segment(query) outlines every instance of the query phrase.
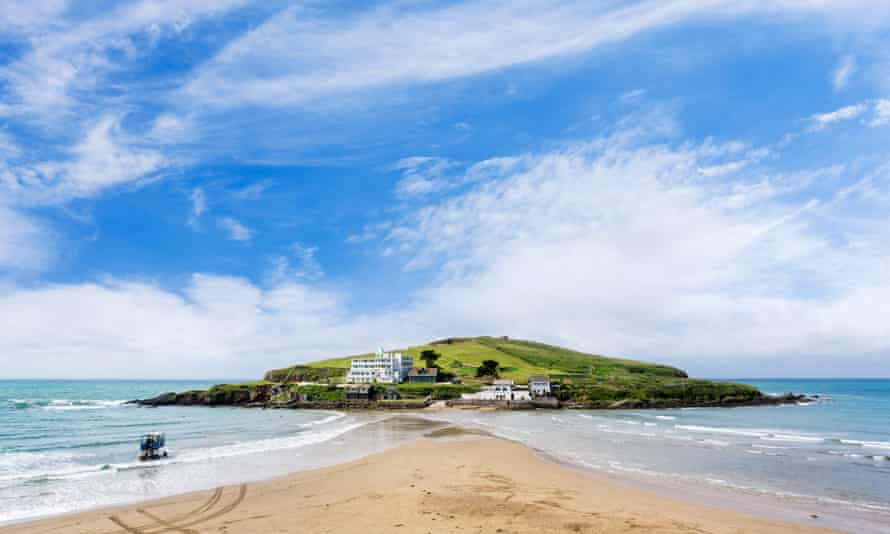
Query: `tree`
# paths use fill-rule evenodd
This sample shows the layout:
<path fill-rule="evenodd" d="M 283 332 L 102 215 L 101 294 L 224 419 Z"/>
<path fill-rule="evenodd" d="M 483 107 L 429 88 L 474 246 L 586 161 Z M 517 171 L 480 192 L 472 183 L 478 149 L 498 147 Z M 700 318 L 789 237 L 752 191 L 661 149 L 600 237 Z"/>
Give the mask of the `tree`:
<path fill-rule="evenodd" d="M 438 368 L 436 362 L 441 356 L 433 350 L 428 349 L 422 351 L 420 357 L 425 363 L 425 367 L 430 368 Z"/>
<path fill-rule="evenodd" d="M 483 360 L 482 365 L 477 368 L 476 375 L 478 377 L 484 377 L 488 376 L 497 378 L 499 376 L 498 373 L 499 362 L 495 360 Z"/>

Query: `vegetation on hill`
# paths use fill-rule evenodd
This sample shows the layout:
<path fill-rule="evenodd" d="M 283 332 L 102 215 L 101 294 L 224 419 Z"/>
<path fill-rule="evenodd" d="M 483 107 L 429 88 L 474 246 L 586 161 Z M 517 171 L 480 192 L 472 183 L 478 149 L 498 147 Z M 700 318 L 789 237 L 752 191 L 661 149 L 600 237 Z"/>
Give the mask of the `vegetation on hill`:
<path fill-rule="evenodd" d="M 378 398 L 427 399 L 439 400 L 457 398 L 463 393 L 478 391 L 481 385 L 496 377 L 511 379 L 523 385 L 531 375 L 547 375 L 560 385 L 558 397 L 565 405 L 579 407 L 629 407 L 757 403 L 765 398 L 758 389 L 748 385 L 725 382 L 691 379 L 681 369 L 659 364 L 590 354 L 536 342 L 498 337 L 471 338 L 451 338 L 400 350 L 415 358 L 415 364 L 439 367 L 441 376 L 457 378 L 460 384 L 423 384 L 373 385 L 373 392 Z M 282 396 L 280 385 L 289 385 L 288 390 L 304 400 L 316 402 L 343 401 L 346 396 L 344 388 L 335 386 L 342 383 L 353 358 L 372 357 L 370 353 L 303 364 L 268 371 L 262 381 L 230 385 L 218 385 L 205 392 L 190 392 L 180 395 L 187 403 L 240 404 L 274 400 L 267 390 L 275 389 Z"/>
<path fill-rule="evenodd" d="M 304 365 L 295 365 L 295 366 L 267 371 L 264 376 L 264 380 L 273 382 L 284 383 L 311 382 L 335 382 L 340 380 L 344 377 L 349 366 L 344 367 L 323 367 Z"/>
<path fill-rule="evenodd" d="M 643 375 L 670 378 L 687 378 L 686 372 L 674 367 L 632 360 L 612 358 L 572 350 L 536 342 L 496 337 L 479 337 L 475 338 L 453 338 L 400 350 L 412 356 L 419 362 L 423 351 L 434 350 L 440 355 L 435 364 L 467 382 L 476 381 L 477 369 L 487 360 L 498 361 L 498 374 L 501 378 L 512 379 L 519 383 L 525 383 L 530 375 L 548 375 L 554 378 L 585 379 L 592 377 L 601 378 L 631 375 Z M 344 375 L 353 358 L 372 357 L 371 353 L 325 360 L 297 366 L 317 369 L 321 372 L 332 373 L 339 368 Z"/>

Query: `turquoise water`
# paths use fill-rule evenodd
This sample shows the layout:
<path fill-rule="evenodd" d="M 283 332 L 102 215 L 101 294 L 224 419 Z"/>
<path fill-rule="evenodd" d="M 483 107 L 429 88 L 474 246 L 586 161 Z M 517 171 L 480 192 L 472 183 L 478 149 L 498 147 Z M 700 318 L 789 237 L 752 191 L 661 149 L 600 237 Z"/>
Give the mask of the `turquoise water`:
<path fill-rule="evenodd" d="M 707 498 L 723 496 L 744 509 L 748 503 L 773 504 L 781 517 L 806 521 L 811 512 L 820 515 L 819 523 L 859 532 L 890 532 L 890 380 L 747 380 L 769 393 L 798 392 L 820 395 L 818 401 L 807 405 L 728 409 L 684 409 L 649 411 L 434 412 L 425 416 L 481 427 L 528 444 L 560 460 L 589 469 Z M 210 382 L 154 381 L 0 381 L 0 523 L 145 499 L 229 483 L 273 477 L 291 471 L 335 463 L 387 448 L 409 436 L 370 424 L 390 419 L 392 414 L 184 407 L 145 408 L 122 404 L 125 400 L 152 396 L 166 391 L 205 388 Z M 166 431 L 172 456 L 168 461 L 143 463 L 135 461 L 140 433 L 153 430 Z"/>
<path fill-rule="evenodd" d="M 146 408 L 123 404 L 128 399 L 149 397 L 168 391 L 206 388 L 211 382 L 159 381 L 15 381 L 0 381 L 0 523 L 141 500 L 247 480 L 273 477 L 294 470 L 328 464 L 356 455 L 358 451 L 343 451 L 341 442 L 331 445 L 340 435 L 373 421 L 373 416 L 351 416 L 335 412 L 188 407 Z M 166 432 L 171 458 L 160 462 L 137 462 L 139 434 L 154 430 Z"/>
<path fill-rule="evenodd" d="M 650 483 L 654 486 L 749 507 L 761 511 L 772 506 L 782 519 L 807 520 L 811 514 L 821 515 L 817 525 L 831 521 L 831 526 L 864 532 L 890 532 L 890 380 L 769 380 L 739 379 L 771 393 L 793 392 L 820 395 L 817 401 L 811 404 L 770 407 L 620 411 L 449 412 L 441 416 L 455 422 L 478 425 L 505 437 L 521 441 L 566 462 L 605 473 Z"/>

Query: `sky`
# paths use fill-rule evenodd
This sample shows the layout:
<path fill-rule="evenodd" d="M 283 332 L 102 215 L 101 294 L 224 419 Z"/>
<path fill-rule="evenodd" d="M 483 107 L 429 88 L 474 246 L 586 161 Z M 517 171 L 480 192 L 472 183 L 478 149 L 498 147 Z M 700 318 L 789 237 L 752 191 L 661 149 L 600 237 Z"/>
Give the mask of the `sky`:
<path fill-rule="evenodd" d="M 455 336 L 511 335 L 600 354 L 665 362 L 705 377 L 890 377 L 890 3 L 883 0 L 569 0 L 336 2 L 153 0 L 112 1 L 8 0 L 0 3 L 0 378 L 256 377 L 269 368 Z"/>

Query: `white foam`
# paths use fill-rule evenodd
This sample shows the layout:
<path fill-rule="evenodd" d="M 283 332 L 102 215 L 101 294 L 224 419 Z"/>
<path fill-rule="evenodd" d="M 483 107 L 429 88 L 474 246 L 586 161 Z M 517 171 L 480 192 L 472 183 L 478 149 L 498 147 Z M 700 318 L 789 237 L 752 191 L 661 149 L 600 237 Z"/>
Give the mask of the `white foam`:
<path fill-rule="evenodd" d="M 864 456 L 860 454 L 851 453 L 844 451 L 828 450 L 827 454 L 835 456 L 838 456 L 850 458 L 861 458 Z"/>
<path fill-rule="evenodd" d="M 869 441 L 853 440 L 841 439 L 840 442 L 844 444 L 851 445 L 857 445 L 864 448 L 890 450 L 890 442 L 876 441 Z"/>
<path fill-rule="evenodd" d="M 792 434 L 772 434 L 765 436 L 763 436 L 759 439 L 767 441 L 789 442 L 812 443 L 821 443 L 825 442 L 825 438 L 817 436 L 812 436 Z"/>
<path fill-rule="evenodd" d="M 705 433 L 724 434 L 753 437 L 760 437 L 768 435 L 768 432 L 726 427 L 713 427 L 694 425 L 675 425 L 675 428 L 681 429 L 694 432 Z"/>
<path fill-rule="evenodd" d="M 62 411 L 69 410 L 93 410 L 125 406 L 128 401 L 124 400 L 88 399 L 79 399 L 75 400 L 67 399 L 9 399 L 7 403 L 26 408 L 31 408 Z"/>
<path fill-rule="evenodd" d="M 676 420 L 676 417 L 672 416 L 658 415 L 655 416 L 656 419 L 665 420 Z"/>
<path fill-rule="evenodd" d="M 166 465 L 207 461 L 237 456 L 297 448 L 324 442 L 370 423 L 366 421 L 328 429 L 308 431 L 290 436 L 235 443 L 224 445 L 188 450 L 157 463 L 132 462 L 115 464 L 93 465 L 78 464 L 68 461 L 75 456 L 64 453 L 19 453 L 0 456 L 0 460 L 13 463 L 16 472 L 0 476 L 0 481 L 29 480 L 44 478 L 58 479 L 91 476 L 119 471 L 162 467 Z M 333 422 L 343 418 L 346 414 L 338 413 L 323 419 L 303 424 L 302 427 L 311 427 Z M 21 469 L 30 462 L 31 469 Z"/>
<path fill-rule="evenodd" d="M 301 424 L 299 426 L 304 428 L 307 427 L 315 426 L 330 423 L 341 419 L 347 415 L 341 412 L 337 412 L 336 414 L 329 416 L 319 420 Z"/>

